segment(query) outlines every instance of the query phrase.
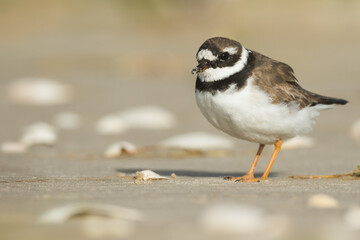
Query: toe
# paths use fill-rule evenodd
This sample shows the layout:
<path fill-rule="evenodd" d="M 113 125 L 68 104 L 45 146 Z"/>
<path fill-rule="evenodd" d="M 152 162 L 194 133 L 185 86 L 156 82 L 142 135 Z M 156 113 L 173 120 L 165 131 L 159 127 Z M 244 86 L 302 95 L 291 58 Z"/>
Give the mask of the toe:
<path fill-rule="evenodd" d="M 241 182 L 249 182 L 256 183 L 260 182 L 260 179 L 254 178 L 249 178 L 251 179 L 247 179 L 237 180 L 236 182 L 240 181 Z"/>

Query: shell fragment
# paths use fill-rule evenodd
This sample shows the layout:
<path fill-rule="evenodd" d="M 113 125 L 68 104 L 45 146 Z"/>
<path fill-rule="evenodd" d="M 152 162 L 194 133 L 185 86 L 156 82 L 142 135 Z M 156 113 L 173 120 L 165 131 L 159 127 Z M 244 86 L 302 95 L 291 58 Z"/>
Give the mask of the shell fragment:
<path fill-rule="evenodd" d="M 324 194 L 314 194 L 316 195 L 312 195 L 308 200 L 307 204 L 309 207 L 316 208 L 336 208 L 339 206 L 339 202 L 334 198 L 328 195 Z"/>
<path fill-rule="evenodd" d="M 57 140 L 57 135 L 55 129 L 50 125 L 44 122 L 38 122 L 31 125 L 26 128 L 24 133 L 21 138 L 21 142 L 28 146 L 41 145 L 46 145 L 50 146 L 54 145 Z"/>
<path fill-rule="evenodd" d="M 142 171 L 136 172 L 136 174 L 135 179 L 138 180 L 146 181 L 153 180 L 167 180 L 170 178 L 162 176 L 156 173 L 151 170 L 144 170 Z"/>
<path fill-rule="evenodd" d="M 11 84 L 8 88 L 8 94 L 11 100 L 17 103 L 24 104 L 32 105 L 49 106 L 65 104 L 69 103 L 72 97 L 72 90 L 69 85 L 64 84 L 59 82 L 52 79 L 40 78 L 24 78 L 16 81 Z"/>
<path fill-rule="evenodd" d="M 131 143 L 123 141 L 124 142 L 118 142 L 111 145 L 106 149 L 104 155 L 109 158 L 115 158 L 125 154 L 130 155 L 136 154 L 137 152 L 137 147 Z"/>
<path fill-rule="evenodd" d="M 233 142 L 227 138 L 212 134 L 200 132 L 194 132 L 192 133 L 188 133 L 175 136 L 169 138 L 162 141 L 159 145 L 164 147 L 173 148 L 177 148 L 195 150 L 202 150 L 207 151 L 205 150 L 222 149 L 231 149 L 233 146 Z"/>

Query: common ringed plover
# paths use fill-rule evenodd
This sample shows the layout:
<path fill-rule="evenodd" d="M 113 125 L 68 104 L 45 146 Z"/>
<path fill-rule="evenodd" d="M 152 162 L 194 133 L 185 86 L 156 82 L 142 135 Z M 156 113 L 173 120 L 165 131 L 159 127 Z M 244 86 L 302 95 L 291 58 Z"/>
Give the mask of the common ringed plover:
<path fill-rule="evenodd" d="M 239 177 L 229 177 L 225 179 L 246 182 L 259 182 L 254 176 L 254 170 L 265 144 L 274 144 L 275 147 L 269 163 L 260 180 L 266 180 L 276 157 L 280 150 L 283 140 L 288 139 L 300 134 L 308 133 L 312 129 L 320 110 L 331 108 L 336 104 L 344 105 L 348 102 L 343 99 L 322 96 L 306 90 L 299 85 L 293 70 L 289 65 L 272 59 L 257 52 L 247 49 L 238 42 L 227 38 L 217 37 L 206 40 L 200 47 L 196 55 L 198 66 L 191 71 L 197 74 L 196 85 L 196 102 L 202 113 L 211 124 L 216 128 L 234 137 L 252 142 L 259 143 L 259 147 L 254 160 L 246 175 Z"/>

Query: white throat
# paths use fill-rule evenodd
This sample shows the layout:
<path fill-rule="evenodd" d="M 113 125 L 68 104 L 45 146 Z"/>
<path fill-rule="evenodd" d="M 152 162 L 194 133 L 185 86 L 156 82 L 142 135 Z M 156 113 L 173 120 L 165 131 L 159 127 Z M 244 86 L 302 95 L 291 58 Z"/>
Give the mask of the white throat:
<path fill-rule="evenodd" d="M 212 82 L 225 79 L 234 74 L 240 71 L 244 68 L 247 63 L 249 52 L 245 47 L 242 47 L 242 50 L 241 57 L 238 62 L 236 62 L 234 66 L 229 67 L 215 68 L 209 68 L 204 71 L 200 73 L 198 73 L 198 75 L 201 81 L 206 82 Z"/>

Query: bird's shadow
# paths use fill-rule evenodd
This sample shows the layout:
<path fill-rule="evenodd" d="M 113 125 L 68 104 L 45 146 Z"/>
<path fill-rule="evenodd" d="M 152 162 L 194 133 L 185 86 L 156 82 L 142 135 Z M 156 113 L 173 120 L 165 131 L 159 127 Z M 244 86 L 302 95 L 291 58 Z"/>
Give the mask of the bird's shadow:
<path fill-rule="evenodd" d="M 216 172 L 212 171 L 184 170 L 178 170 L 158 169 L 153 169 L 151 170 L 161 175 L 168 176 L 169 176 L 173 173 L 174 173 L 178 176 L 193 177 L 218 177 L 237 176 L 242 176 L 246 174 L 246 172 Z M 132 174 L 145 169 L 131 168 L 127 168 L 125 169 L 118 169 L 115 171 L 128 174 Z M 280 175 L 279 173 L 275 172 L 271 172 L 268 177 L 274 177 Z M 262 177 L 262 173 L 256 173 L 253 175 L 257 178 Z"/>

